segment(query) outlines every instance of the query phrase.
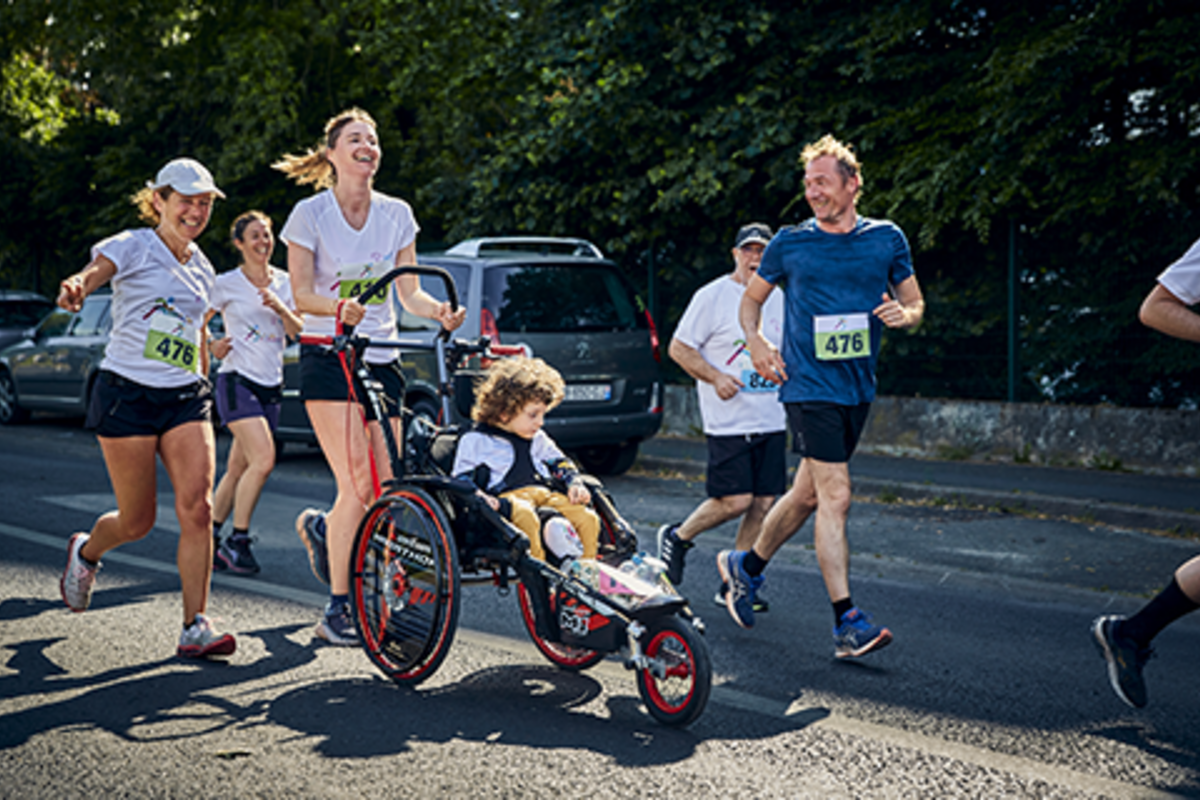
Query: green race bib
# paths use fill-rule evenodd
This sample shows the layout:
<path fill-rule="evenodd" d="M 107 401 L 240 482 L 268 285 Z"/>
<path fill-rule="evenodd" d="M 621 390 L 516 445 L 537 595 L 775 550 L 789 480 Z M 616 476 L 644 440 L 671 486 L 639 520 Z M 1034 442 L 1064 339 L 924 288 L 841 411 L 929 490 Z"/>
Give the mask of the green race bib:
<path fill-rule="evenodd" d="M 388 266 L 387 262 L 379 262 L 374 264 L 357 265 L 339 270 L 339 290 L 338 294 L 340 299 L 356 299 L 379 277 L 387 273 Z M 375 305 L 384 303 L 389 293 L 390 289 L 374 295 L 367 301 L 368 305 Z"/>
<path fill-rule="evenodd" d="M 200 368 L 199 349 L 199 332 L 195 326 L 164 313 L 151 316 L 150 325 L 143 354 L 146 358 L 168 364 L 197 374 Z"/>
<path fill-rule="evenodd" d="M 814 333 L 815 353 L 818 360 L 842 360 L 869 357 L 871 353 L 869 318 L 865 312 L 856 314 L 814 316 Z"/>

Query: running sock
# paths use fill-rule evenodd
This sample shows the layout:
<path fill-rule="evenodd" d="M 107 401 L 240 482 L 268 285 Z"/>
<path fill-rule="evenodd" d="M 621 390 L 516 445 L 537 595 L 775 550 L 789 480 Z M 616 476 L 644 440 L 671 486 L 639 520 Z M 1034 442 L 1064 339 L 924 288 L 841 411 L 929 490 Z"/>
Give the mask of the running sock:
<path fill-rule="evenodd" d="M 1200 605 L 1187 596 L 1173 576 L 1171 583 L 1133 616 L 1121 622 L 1117 630 L 1119 636 L 1130 639 L 1140 646 L 1145 647 L 1165 627 L 1179 618 L 1197 609 Z"/>
<path fill-rule="evenodd" d="M 248 529 L 239 528 L 235 527 L 232 531 L 230 538 L 231 540 L 242 539 L 248 539 Z"/>
<path fill-rule="evenodd" d="M 349 605 L 349 595 L 348 594 L 331 594 L 328 608 L 331 613 L 339 610 Z"/>
<path fill-rule="evenodd" d="M 835 620 L 835 627 L 840 626 L 841 622 L 843 616 L 854 607 L 851 598 L 847 597 L 845 599 L 833 602 L 832 607 Z"/>
<path fill-rule="evenodd" d="M 219 540 L 220 536 L 220 532 L 224 524 L 224 521 L 213 521 L 213 532 L 214 538 Z"/>
<path fill-rule="evenodd" d="M 762 558 L 752 549 L 747 552 L 742 564 L 743 568 L 749 576 L 754 577 L 760 576 L 769 562 Z"/>

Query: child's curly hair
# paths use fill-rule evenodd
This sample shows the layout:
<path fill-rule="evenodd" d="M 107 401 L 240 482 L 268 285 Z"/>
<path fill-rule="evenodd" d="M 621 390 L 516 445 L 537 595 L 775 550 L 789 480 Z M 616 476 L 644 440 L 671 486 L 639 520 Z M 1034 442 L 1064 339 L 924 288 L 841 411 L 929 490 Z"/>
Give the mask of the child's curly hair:
<path fill-rule="evenodd" d="M 539 358 L 511 357 L 499 360 L 490 367 L 485 379 L 476 388 L 471 417 L 476 422 L 495 426 L 512 418 L 531 402 L 543 402 L 550 409 L 562 402 L 565 389 L 564 382 L 559 372 Z"/>

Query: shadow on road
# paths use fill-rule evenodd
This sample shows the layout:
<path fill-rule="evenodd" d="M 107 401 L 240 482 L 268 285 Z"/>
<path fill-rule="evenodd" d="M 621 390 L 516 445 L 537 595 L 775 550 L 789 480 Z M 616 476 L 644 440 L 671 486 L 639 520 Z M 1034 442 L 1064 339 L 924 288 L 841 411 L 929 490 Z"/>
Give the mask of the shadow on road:
<path fill-rule="evenodd" d="M 507 666 L 483 669 L 453 684 L 426 691 L 393 686 L 381 678 L 322 682 L 294 689 L 273 701 L 267 715 L 271 721 L 320 740 L 315 748 L 325 756 L 341 758 L 366 758 L 404 753 L 416 742 L 445 743 L 455 739 L 554 750 L 587 750 L 607 757 L 624 767 L 667 764 L 686 760 L 706 738 L 692 731 L 664 727 L 651 720 L 633 695 L 609 696 L 604 709 L 582 708 L 602 695 L 599 683 L 589 676 L 540 666 Z M 808 714 L 789 720 L 763 718 L 749 738 L 767 738 L 783 732 L 801 730 L 825 715 Z"/>
<path fill-rule="evenodd" d="M 202 735 L 257 719 L 267 712 L 267 701 L 253 701 L 245 705 L 227 699 L 230 686 L 269 677 L 312 661 L 317 656 L 311 647 L 296 644 L 286 637 L 308 625 L 298 624 L 241 633 L 245 637 L 256 636 L 265 643 L 269 655 L 248 664 L 166 658 L 74 678 L 49 659 L 43 651 L 63 638 L 38 639 L 4 644 L 15 653 L 5 665 L 17 673 L 0 678 L 0 696 L 7 698 L 68 693 L 68 697 L 38 704 L 0 717 L 0 748 L 11 748 L 24 743 L 35 735 L 63 728 L 96 727 L 128 741 L 141 742 L 187 738 Z"/>

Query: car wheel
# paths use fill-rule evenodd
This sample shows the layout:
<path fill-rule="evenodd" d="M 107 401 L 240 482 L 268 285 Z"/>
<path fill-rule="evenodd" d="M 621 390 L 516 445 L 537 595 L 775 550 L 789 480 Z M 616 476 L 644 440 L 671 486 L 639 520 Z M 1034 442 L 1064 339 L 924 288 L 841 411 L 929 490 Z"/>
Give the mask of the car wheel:
<path fill-rule="evenodd" d="M 623 474 L 628 471 L 635 461 L 638 453 L 638 442 L 619 445 L 609 445 L 580 448 L 576 454 L 584 470 L 596 476 L 615 476 Z"/>
<path fill-rule="evenodd" d="M 0 372 L 0 424 L 15 424 L 23 422 L 29 418 L 29 411 L 21 407 L 18 402 L 16 387 L 12 377 L 8 371 L 4 370 Z"/>

